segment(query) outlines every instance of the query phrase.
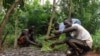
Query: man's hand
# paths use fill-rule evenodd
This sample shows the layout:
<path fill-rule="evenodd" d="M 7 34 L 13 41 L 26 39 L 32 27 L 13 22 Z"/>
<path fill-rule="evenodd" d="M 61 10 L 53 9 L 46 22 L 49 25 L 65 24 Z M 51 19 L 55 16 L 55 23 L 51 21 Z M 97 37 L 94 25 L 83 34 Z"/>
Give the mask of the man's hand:
<path fill-rule="evenodd" d="M 61 34 L 63 32 L 61 31 L 56 31 L 53 33 L 57 34 Z"/>

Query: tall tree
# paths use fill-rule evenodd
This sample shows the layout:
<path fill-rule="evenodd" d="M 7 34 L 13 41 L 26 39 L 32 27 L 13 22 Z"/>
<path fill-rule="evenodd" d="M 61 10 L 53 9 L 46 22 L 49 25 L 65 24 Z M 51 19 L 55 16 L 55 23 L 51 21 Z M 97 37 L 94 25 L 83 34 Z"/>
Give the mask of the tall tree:
<path fill-rule="evenodd" d="M 69 2 L 68 6 L 69 8 L 68 19 L 71 19 L 71 15 L 72 9 L 72 0 L 68 0 Z"/>
<path fill-rule="evenodd" d="M 52 12 L 52 13 L 49 24 L 47 33 L 46 37 L 47 39 L 50 33 L 53 20 L 53 19 L 55 15 L 55 10 L 56 0 L 53 0 Z"/>
<path fill-rule="evenodd" d="M 2 0 L 0 0 L 0 13 L 2 10 Z"/>
<path fill-rule="evenodd" d="M 5 26 L 9 18 L 10 13 L 11 13 L 16 6 L 20 0 L 15 0 L 13 4 L 11 5 L 9 9 L 7 9 L 6 15 L 4 17 L 3 21 L 1 22 L 0 29 L 0 48 L 2 51 L 2 44 L 1 46 L 2 38 L 2 34 Z"/>
<path fill-rule="evenodd" d="M 18 12 L 19 6 L 15 11 L 14 15 L 15 19 L 15 36 L 14 47 L 15 49 L 17 47 L 17 43 L 18 33 Z"/>

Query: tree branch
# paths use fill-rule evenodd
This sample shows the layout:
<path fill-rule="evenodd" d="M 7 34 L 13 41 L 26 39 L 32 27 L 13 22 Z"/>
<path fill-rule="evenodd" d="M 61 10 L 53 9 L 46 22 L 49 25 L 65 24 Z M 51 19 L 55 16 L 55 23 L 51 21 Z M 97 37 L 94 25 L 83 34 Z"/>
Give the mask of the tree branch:
<path fill-rule="evenodd" d="M 16 6 L 17 4 L 20 0 L 15 0 L 15 1 L 7 11 L 5 16 L 4 17 L 3 21 L 1 22 L 0 29 L 0 49 L 2 49 L 2 45 L 1 44 L 2 40 L 2 36 L 4 28 L 9 18 L 9 16 L 13 10 Z"/>

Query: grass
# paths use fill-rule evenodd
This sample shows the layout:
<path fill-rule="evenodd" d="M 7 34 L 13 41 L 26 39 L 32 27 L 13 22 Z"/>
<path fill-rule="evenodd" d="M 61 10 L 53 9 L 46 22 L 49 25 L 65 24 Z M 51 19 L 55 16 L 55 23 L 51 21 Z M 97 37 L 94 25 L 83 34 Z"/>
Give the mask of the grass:
<path fill-rule="evenodd" d="M 66 51 L 67 47 L 66 44 L 58 45 L 53 48 L 50 48 L 50 44 L 56 41 L 62 40 L 65 39 L 65 35 L 63 34 L 62 34 L 59 39 L 51 41 L 51 40 L 48 41 L 44 41 L 45 37 L 45 35 L 41 35 L 36 37 L 36 40 L 41 43 L 42 43 L 43 47 L 42 46 L 41 51 L 50 51 L 57 50 Z M 97 31 L 95 35 L 92 35 L 93 39 L 93 48 L 99 50 L 100 48 L 99 44 L 100 46 L 100 31 Z M 6 39 L 5 44 L 6 48 L 13 47 L 14 43 L 14 37 L 15 37 L 13 33 L 12 35 L 8 35 Z"/>
<path fill-rule="evenodd" d="M 2 47 L 7 48 L 13 48 L 14 42 L 14 35 L 9 34 L 9 36 L 8 34 L 4 43 L 4 46 Z"/>
<path fill-rule="evenodd" d="M 53 48 L 50 48 L 50 44 L 51 44 L 56 41 L 63 40 L 64 39 L 64 35 L 62 35 L 59 39 L 55 40 L 50 41 L 52 40 L 44 41 L 45 37 L 46 36 L 39 36 L 37 39 L 38 42 L 42 43 L 43 47 L 42 46 L 41 51 L 50 51 L 57 50 L 61 50 L 65 51 L 67 48 L 66 49 L 66 44 L 58 45 Z"/>

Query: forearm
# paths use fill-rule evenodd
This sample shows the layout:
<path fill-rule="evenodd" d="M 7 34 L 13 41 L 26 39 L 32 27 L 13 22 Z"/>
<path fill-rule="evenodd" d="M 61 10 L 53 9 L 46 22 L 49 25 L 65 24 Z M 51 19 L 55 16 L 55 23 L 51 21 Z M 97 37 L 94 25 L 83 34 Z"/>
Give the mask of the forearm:
<path fill-rule="evenodd" d="M 54 35 L 49 37 L 45 40 L 53 40 L 59 38 L 60 34 L 55 35 L 57 34 Z"/>
<path fill-rule="evenodd" d="M 50 45 L 53 49 L 55 45 L 65 44 L 64 43 L 66 42 L 64 41 L 57 41 L 53 43 Z"/>
<path fill-rule="evenodd" d="M 36 43 L 28 39 L 30 38 L 26 37 L 26 39 L 30 44 L 37 45 Z"/>

